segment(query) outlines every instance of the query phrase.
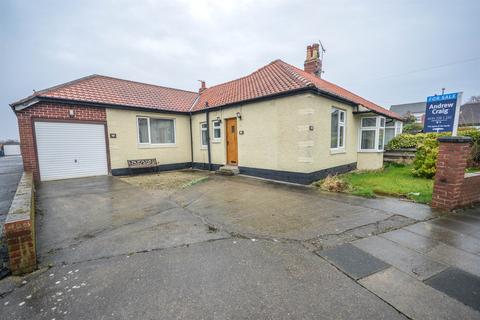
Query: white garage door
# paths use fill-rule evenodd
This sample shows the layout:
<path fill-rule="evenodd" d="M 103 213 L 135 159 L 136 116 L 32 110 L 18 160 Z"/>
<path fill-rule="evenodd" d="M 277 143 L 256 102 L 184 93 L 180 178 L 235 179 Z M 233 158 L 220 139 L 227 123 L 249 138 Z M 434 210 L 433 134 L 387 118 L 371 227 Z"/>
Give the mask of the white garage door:
<path fill-rule="evenodd" d="M 4 145 L 4 155 L 7 156 L 20 155 L 21 153 L 20 149 L 20 145 Z"/>
<path fill-rule="evenodd" d="M 104 125 L 100 124 L 72 123 L 54 122 L 35 122 L 35 132 L 41 181 L 102 175 L 108 174 Z"/>

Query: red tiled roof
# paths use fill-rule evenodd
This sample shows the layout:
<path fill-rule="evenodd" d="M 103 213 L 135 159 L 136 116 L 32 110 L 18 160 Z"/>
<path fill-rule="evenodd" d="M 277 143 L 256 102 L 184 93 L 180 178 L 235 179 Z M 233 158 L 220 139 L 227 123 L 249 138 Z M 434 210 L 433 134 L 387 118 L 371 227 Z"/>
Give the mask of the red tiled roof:
<path fill-rule="evenodd" d="M 304 88 L 313 88 L 363 106 L 368 109 L 392 118 L 401 119 L 400 115 L 375 104 L 349 91 L 305 71 L 288 64 L 280 60 L 276 60 L 249 75 L 238 79 L 208 88 L 201 93 L 200 97 L 193 107 L 193 111 L 204 109 L 207 102 L 210 108 L 244 101 L 291 91 Z"/>
<path fill-rule="evenodd" d="M 199 94 L 194 92 L 164 87 L 98 75 L 92 75 L 80 79 L 34 93 L 33 95 L 12 104 L 15 105 L 22 103 L 36 97 L 64 99 L 69 100 L 118 105 L 160 110 L 188 112 Z"/>
<path fill-rule="evenodd" d="M 197 111 L 205 109 L 207 101 L 210 108 L 221 106 L 298 90 L 310 88 L 338 97 L 363 106 L 368 109 L 392 118 L 401 119 L 400 115 L 377 105 L 355 94 L 316 76 L 279 60 L 275 60 L 269 64 L 244 77 L 208 88 L 200 94 L 193 92 L 136 82 L 98 75 L 93 75 L 40 91 L 36 92 L 31 96 L 11 104 L 13 106 L 26 102 L 36 97 L 43 98 L 53 98 L 133 107 L 181 112 Z"/>

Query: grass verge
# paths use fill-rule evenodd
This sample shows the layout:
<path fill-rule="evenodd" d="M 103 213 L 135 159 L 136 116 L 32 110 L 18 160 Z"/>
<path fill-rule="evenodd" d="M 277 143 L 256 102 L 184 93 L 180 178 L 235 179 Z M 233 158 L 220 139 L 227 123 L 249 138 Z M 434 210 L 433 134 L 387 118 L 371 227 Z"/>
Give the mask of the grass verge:
<path fill-rule="evenodd" d="M 428 203 L 431 201 L 434 181 L 430 179 L 415 177 L 411 175 L 412 165 L 388 164 L 383 170 L 373 171 L 360 171 L 339 175 L 338 178 L 342 179 L 348 186 L 344 191 L 356 195 L 372 198 L 378 195 L 382 195 L 406 198 L 421 203 Z"/>

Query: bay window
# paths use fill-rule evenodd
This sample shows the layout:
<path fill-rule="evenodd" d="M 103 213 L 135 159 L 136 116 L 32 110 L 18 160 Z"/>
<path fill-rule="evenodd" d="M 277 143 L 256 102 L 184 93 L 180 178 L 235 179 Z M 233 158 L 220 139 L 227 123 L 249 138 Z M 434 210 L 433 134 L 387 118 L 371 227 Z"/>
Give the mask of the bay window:
<path fill-rule="evenodd" d="M 345 111 L 336 108 L 332 108 L 331 113 L 331 149 L 337 150 L 345 148 Z"/>
<path fill-rule="evenodd" d="M 380 152 L 384 150 L 385 132 L 385 125 L 386 119 L 383 117 L 377 116 L 379 117 L 365 117 L 361 119 L 360 134 L 360 151 Z"/>
<path fill-rule="evenodd" d="M 144 145 L 175 145 L 175 120 L 173 119 L 152 118 L 146 117 L 137 117 L 138 136 L 138 140 L 139 144 Z"/>

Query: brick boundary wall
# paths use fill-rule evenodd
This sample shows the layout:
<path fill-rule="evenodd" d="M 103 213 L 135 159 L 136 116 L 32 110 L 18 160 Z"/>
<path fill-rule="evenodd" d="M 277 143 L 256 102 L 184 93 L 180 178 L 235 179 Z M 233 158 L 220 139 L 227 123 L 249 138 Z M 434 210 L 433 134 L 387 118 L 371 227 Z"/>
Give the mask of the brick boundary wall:
<path fill-rule="evenodd" d="M 440 144 L 439 149 L 436 166 L 436 172 L 433 192 L 431 206 L 439 209 L 451 211 L 457 208 L 465 207 L 480 202 L 480 174 L 466 174 L 465 172 L 471 148 L 471 143 L 472 139 L 468 137 L 440 137 L 438 140 Z"/>
<path fill-rule="evenodd" d="M 6 218 L 4 228 L 5 229 L 4 238 L 7 244 L 9 260 L 9 269 L 13 275 L 19 275 L 31 272 L 35 270 L 37 265 L 36 254 L 35 231 L 35 217 L 34 194 L 34 186 L 32 173 L 24 172 L 19 184 L 11 206 Z"/>
<path fill-rule="evenodd" d="M 25 172 L 32 172 L 35 181 L 40 181 L 37 159 L 33 123 L 33 119 L 46 119 L 57 120 L 80 121 L 106 121 L 106 113 L 105 108 L 87 107 L 77 105 L 62 104 L 42 102 L 20 111 L 16 111 L 18 123 L 22 157 Z M 74 117 L 69 117 L 69 110 L 74 110 Z"/>

